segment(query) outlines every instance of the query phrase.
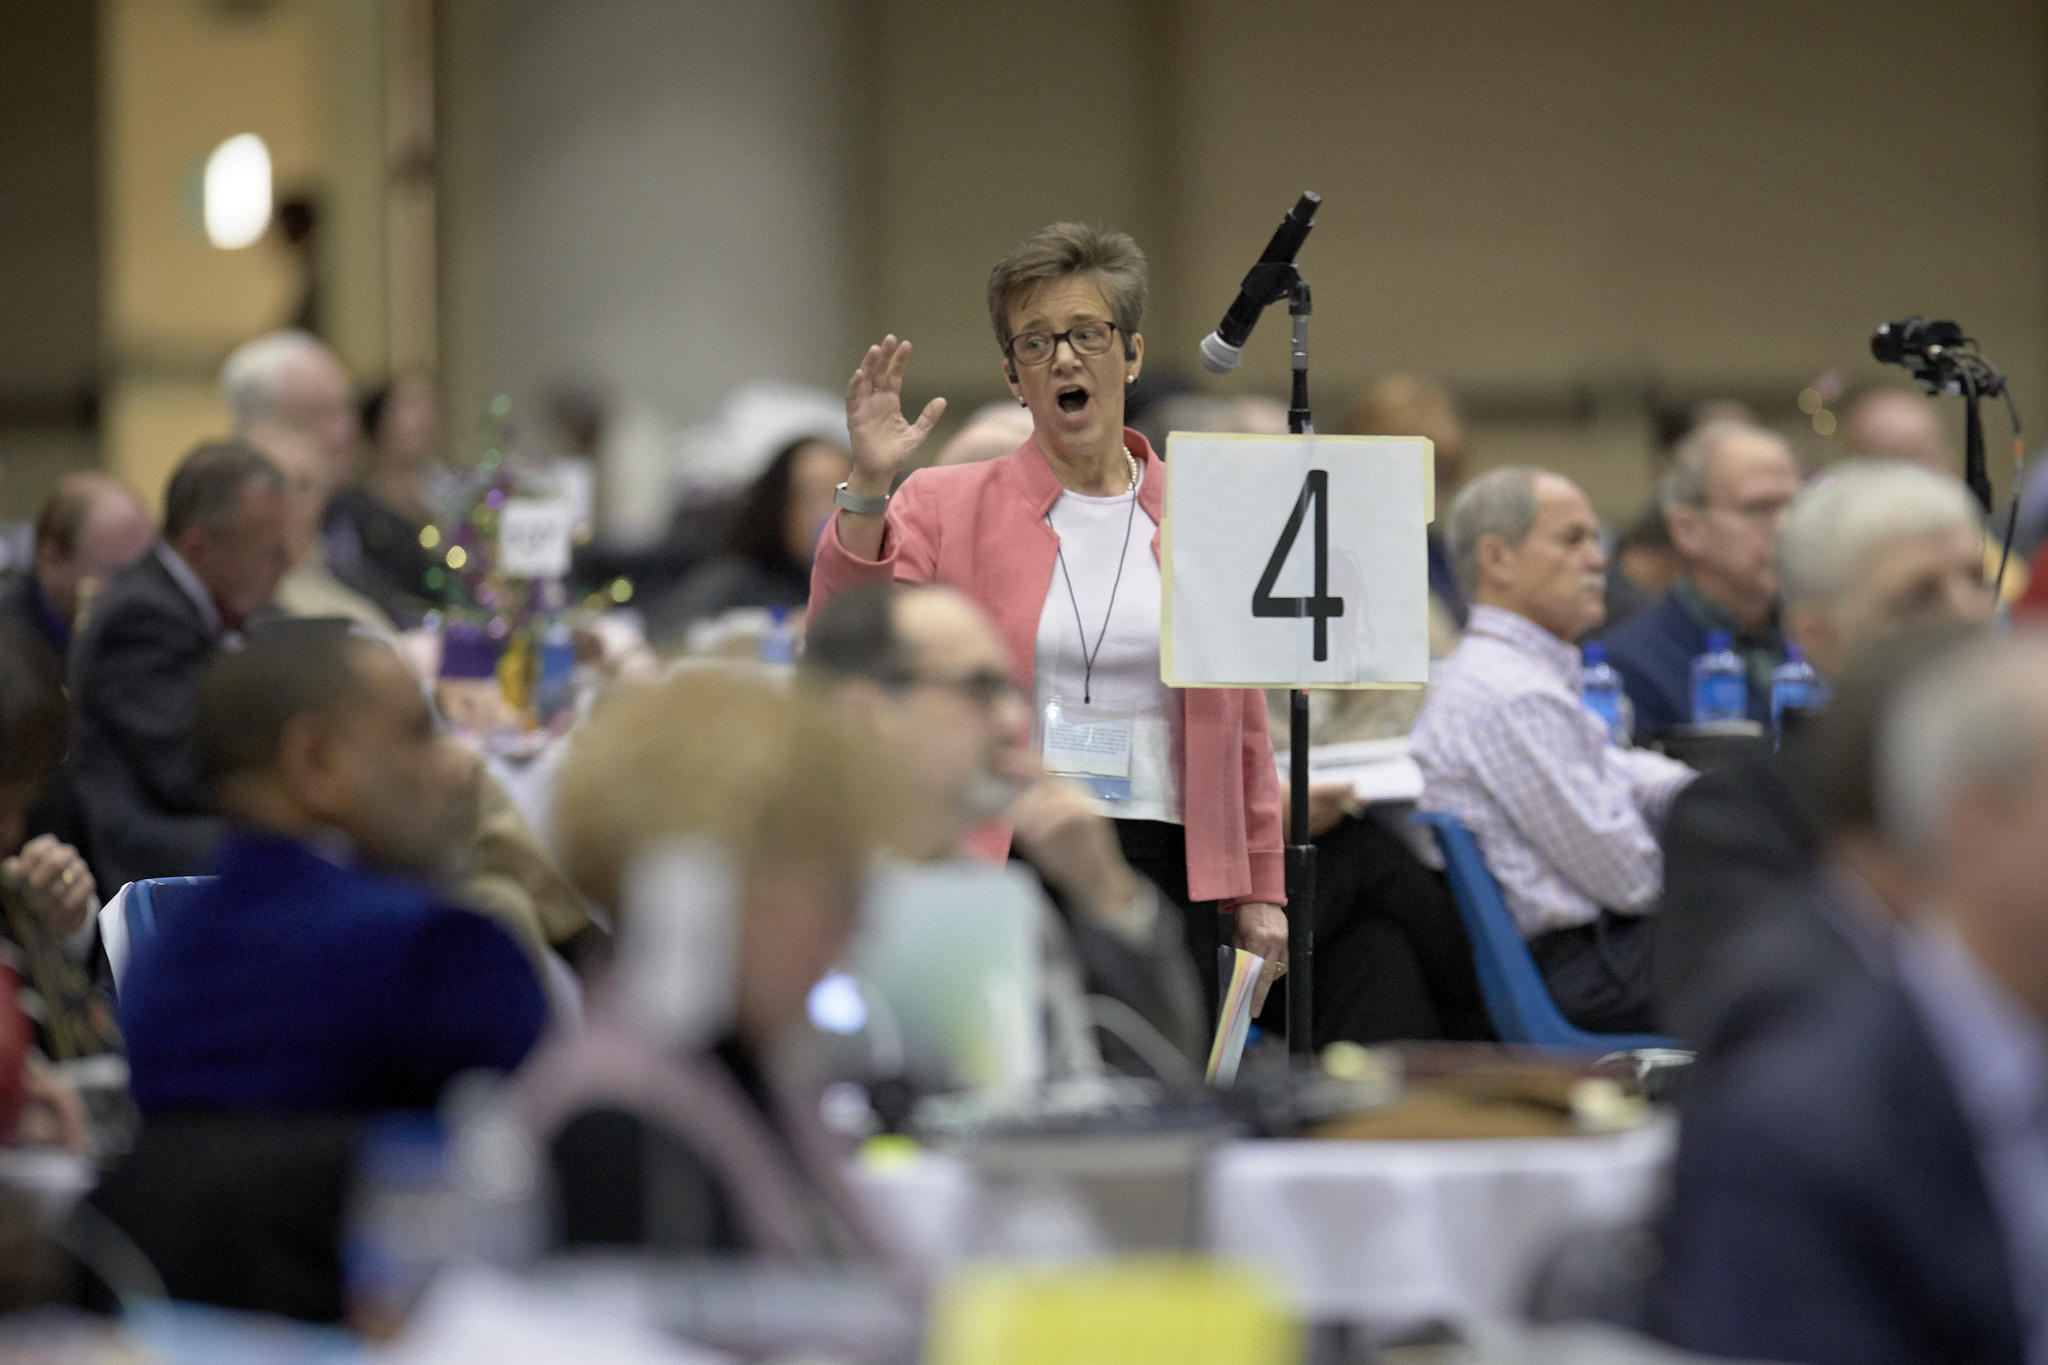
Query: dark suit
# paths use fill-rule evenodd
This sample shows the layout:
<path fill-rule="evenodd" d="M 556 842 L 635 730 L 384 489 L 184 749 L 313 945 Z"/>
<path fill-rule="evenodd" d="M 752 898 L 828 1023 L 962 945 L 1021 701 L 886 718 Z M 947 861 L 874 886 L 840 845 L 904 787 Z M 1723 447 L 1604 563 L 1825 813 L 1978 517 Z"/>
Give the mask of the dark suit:
<path fill-rule="evenodd" d="M 154 550 L 112 578 L 73 645 L 69 669 L 75 729 L 69 767 L 85 802 L 97 863 L 108 893 L 123 883 L 141 878 L 202 873 L 223 829 L 200 780 L 195 727 L 198 685 L 219 638 L 194 601 L 185 594 Z"/>
<path fill-rule="evenodd" d="M 1814 878 L 1820 866 L 1820 835 L 1804 775 L 1805 738 L 1789 733 L 1785 748 L 1775 754 L 1745 755 L 1700 776 L 1675 799 L 1661 835 L 1665 890 L 1655 924 L 1654 983 L 1660 1029 L 1682 1038 L 1695 1037 L 1699 995 L 1716 991 L 1712 964 L 1724 944 L 1771 917 L 1790 895 Z"/>
<path fill-rule="evenodd" d="M 20 647 L 42 651 L 49 668 L 62 675 L 70 634 L 68 624 L 52 607 L 36 582 L 32 568 L 0 592 L 0 619 L 18 628 Z M 92 846 L 84 803 L 67 768 L 55 774 L 27 813 L 24 829 L 25 840 L 47 833 L 74 847 L 86 861 L 97 879 L 103 876 Z"/>
<path fill-rule="evenodd" d="M 2024 1344 L 2003 1239 L 1959 1102 L 1913 1008 L 1891 978 L 1865 975 L 1845 983 L 1830 1001 L 1743 1055 L 1706 1093 L 1693 1095 L 1680 1140 L 1657 1304 L 1661 1334 L 1681 1347 L 1710 1354 L 1831 1365 L 2021 1363 Z"/>
<path fill-rule="evenodd" d="M 1692 717 L 1691 664 L 1706 649 L 1708 630 L 1694 619 L 1674 593 L 1669 591 L 1654 606 L 1604 634 L 1611 664 L 1620 674 L 1635 713 L 1635 732 L 1639 739 L 1690 722 Z M 1770 690 L 1749 682 L 1747 706 L 1749 718 L 1768 725 L 1770 718 Z"/>
<path fill-rule="evenodd" d="M 17 578 L 0 593 L 0 616 L 18 626 L 28 638 L 47 646 L 50 658 L 61 668 L 69 637 L 68 625 L 53 611 L 42 593 L 32 569 Z"/>

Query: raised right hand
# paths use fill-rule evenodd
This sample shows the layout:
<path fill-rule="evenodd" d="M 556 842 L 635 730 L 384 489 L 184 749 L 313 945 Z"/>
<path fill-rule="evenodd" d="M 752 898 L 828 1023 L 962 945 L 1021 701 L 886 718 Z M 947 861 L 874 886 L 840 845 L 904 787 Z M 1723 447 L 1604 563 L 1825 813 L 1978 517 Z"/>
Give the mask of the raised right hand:
<path fill-rule="evenodd" d="M 912 345 L 891 335 L 877 345 L 871 346 L 847 387 L 846 409 L 854 468 L 848 479 L 849 491 L 862 496 L 886 496 L 897 474 L 910 462 L 944 412 L 947 400 L 937 397 L 927 404 L 915 424 L 904 419 L 901 404 L 902 381 Z"/>

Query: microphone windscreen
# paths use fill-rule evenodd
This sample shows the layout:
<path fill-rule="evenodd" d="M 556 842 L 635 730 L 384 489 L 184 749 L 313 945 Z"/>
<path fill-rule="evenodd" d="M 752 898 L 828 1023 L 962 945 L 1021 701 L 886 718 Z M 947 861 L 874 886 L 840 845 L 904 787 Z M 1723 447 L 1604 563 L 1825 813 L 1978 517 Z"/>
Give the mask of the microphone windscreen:
<path fill-rule="evenodd" d="M 1243 348 L 1224 341 L 1219 332 L 1212 332 L 1200 342 L 1200 357 L 1203 368 L 1212 374 L 1221 375 L 1231 372 L 1241 364 Z"/>

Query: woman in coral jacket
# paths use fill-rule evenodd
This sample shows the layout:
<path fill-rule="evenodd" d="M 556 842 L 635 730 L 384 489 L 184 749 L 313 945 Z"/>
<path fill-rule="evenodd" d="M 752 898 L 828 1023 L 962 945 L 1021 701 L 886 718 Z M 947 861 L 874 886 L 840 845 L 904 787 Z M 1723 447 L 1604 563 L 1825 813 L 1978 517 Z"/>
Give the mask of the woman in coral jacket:
<path fill-rule="evenodd" d="M 1012 454 L 982 463 L 919 469 L 891 493 L 946 406 L 936 398 L 913 423 L 901 411 L 901 388 L 911 345 L 892 336 L 870 348 L 847 389 L 854 464 L 813 562 L 812 613 L 843 591 L 866 584 L 943 582 L 965 592 L 998 624 L 1032 710 L 1031 747 L 1047 768 L 1089 786 L 1113 818 L 1125 858 L 1182 909 L 1189 948 L 1214 1011 L 1219 946 L 1231 942 L 1268 960 L 1259 998 L 1284 966 L 1286 948 L 1279 792 L 1262 693 L 1255 690 L 1170 689 L 1161 683 L 1158 527 L 1163 507 L 1163 465 L 1142 436 L 1124 425 L 1125 394 L 1142 365 L 1146 259 L 1130 236 L 1061 222 L 1036 231 L 994 267 L 987 299 L 1009 389 L 1032 416 L 1035 434 Z M 911 661 L 902 685 L 952 688 L 959 705 L 981 704 L 953 679 L 924 675 Z M 994 825 L 976 850 L 1000 858 L 1007 850 L 1008 830 Z"/>

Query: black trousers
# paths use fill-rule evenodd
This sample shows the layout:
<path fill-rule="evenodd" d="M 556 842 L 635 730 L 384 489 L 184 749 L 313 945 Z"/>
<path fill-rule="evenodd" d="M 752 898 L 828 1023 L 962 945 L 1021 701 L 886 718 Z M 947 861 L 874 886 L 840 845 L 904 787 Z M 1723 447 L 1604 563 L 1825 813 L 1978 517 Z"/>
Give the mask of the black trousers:
<path fill-rule="evenodd" d="M 1211 1036 L 1219 1014 L 1220 975 L 1217 950 L 1228 942 L 1233 926 L 1229 917 L 1219 913 L 1217 901 L 1194 902 L 1190 899 L 1186 861 L 1185 827 L 1165 822 L 1118 819 L 1113 821 L 1125 861 L 1137 872 L 1146 877 L 1180 913 L 1185 942 L 1196 971 Z"/>
<path fill-rule="evenodd" d="M 1403 840 L 1374 817 L 1347 817 L 1314 841 L 1318 851 L 1314 930 L 1314 1047 L 1341 1040 L 1367 1045 L 1404 1040 L 1488 1040 L 1494 1036 L 1479 988 L 1471 946 L 1443 875 L 1423 864 Z M 1280 979 L 1258 1022 L 1270 1032 L 1284 1031 L 1287 977 Z"/>
<path fill-rule="evenodd" d="M 1530 951 L 1560 1012 L 1571 1023 L 1589 1031 L 1607 1033 L 1655 1031 L 1652 989 L 1654 918 L 1647 915 L 1619 915 L 1603 910 L 1598 919 L 1586 925 L 1548 932 L 1529 941 Z"/>

